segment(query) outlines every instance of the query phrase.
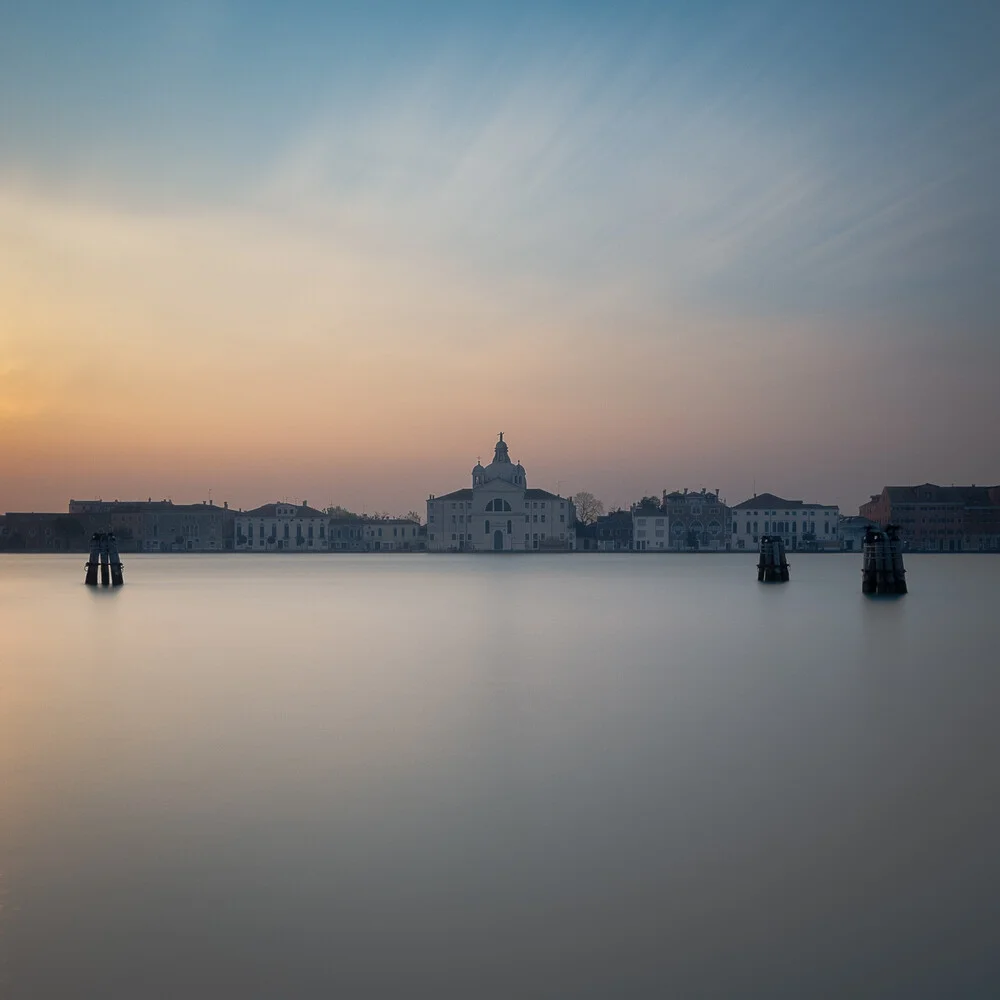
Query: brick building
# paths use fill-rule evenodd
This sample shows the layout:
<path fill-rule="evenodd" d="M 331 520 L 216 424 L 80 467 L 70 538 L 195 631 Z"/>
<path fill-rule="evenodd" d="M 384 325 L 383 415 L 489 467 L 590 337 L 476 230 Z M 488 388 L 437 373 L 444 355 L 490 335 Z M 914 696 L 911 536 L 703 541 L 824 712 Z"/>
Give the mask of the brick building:
<path fill-rule="evenodd" d="M 99 531 L 114 531 L 121 552 L 227 551 L 233 548 L 234 511 L 210 503 L 194 504 L 174 504 L 170 501 L 72 501 L 68 514 L 11 512 L 6 515 L 7 532 L 2 545 L 9 550 L 50 552 L 69 551 L 88 552 L 91 535 Z"/>
<path fill-rule="evenodd" d="M 887 486 L 859 508 L 859 514 L 883 526 L 891 523 L 900 525 L 902 538 L 909 548 L 924 551 L 1000 551 L 1000 486 L 941 486 L 925 483 L 917 486 Z"/>

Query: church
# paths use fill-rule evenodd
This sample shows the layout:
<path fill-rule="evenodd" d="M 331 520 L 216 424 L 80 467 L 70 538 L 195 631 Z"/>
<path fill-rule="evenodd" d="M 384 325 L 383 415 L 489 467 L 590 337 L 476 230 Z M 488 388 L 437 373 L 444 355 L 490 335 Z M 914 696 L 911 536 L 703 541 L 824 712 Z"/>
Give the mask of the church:
<path fill-rule="evenodd" d="M 472 472 L 472 486 L 439 496 L 431 495 L 427 502 L 427 550 L 443 552 L 512 552 L 564 550 L 570 548 L 575 518 L 575 509 L 571 499 L 540 489 L 528 489 L 524 465 L 510 461 L 508 445 L 500 432 L 491 463 L 484 468 L 478 461 Z"/>

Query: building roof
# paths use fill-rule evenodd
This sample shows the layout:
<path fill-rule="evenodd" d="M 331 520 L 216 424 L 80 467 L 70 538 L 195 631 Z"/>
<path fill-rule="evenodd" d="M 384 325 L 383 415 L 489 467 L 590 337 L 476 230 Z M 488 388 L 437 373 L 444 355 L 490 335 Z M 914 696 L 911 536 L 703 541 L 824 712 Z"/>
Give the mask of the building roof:
<path fill-rule="evenodd" d="M 882 493 L 887 494 L 891 504 L 928 503 L 963 505 L 991 505 L 995 502 L 993 498 L 998 487 L 978 486 L 940 486 L 930 483 L 911 486 L 886 486 Z M 880 493 L 872 499 L 879 499 Z"/>
<path fill-rule="evenodd" d="M 570 498 L 561 496 L 542 489 L 530 488 L 524 491 L 525 500 L 560 500 L 568 502 Z M 472 501 L 474 493 L 471 488 L 457 490 L 449 494 L 440 495 L 430 498 L 431 502 L 440 501 Z"/>
<path fill-rule="evenodd" d="M 632 511 L 628 510 L 614 510 L 597 517 L 595 523 L 600 524 L 610 524 L 616 521 L 620 522 L 624 525 L 631 527 L 632 523 Z"/>
<path fill-rule="evenodd" d="M 832 508 L 836 505 L 826 505 L 811 503 L 806 503 L 800 500 L 789 500 L 770 493 L 762 493 L 733 506 L 732 510 L 749 509 L 786 508 L 797 509 L 820 509 L 828 507 Z"/>
<path fill-rule="evenodd" d="M 734 505 L 733 509 L 752 509 L 776 507 L 800 507 L 805 506 L 801 500 L 789 500 L 770 493 L 766 493 L 760 494 L 756 494 L 752 497 L 738 504 Z"/>
<path fill-rule="evenodd" d="M 433 497 L 434 501 L 442 500 L 457 501 L 471 501 L 473 497 L 473 490 L 470 488 L 465 488 L 446 494 Z"/>
<path fill-rule="evenodd" d="M 280 503 L 269 503 L 248 511 L 239 512 L 239 516 L 254 517 L 273 517 L 277 516 L 276 511 L 278 506 L 287 507 L 294 507 L 296 517 L 309 517 L 311 518 L 328 516 L 323 512 L 312 508 L 305 504 L 299 505 Z"/>

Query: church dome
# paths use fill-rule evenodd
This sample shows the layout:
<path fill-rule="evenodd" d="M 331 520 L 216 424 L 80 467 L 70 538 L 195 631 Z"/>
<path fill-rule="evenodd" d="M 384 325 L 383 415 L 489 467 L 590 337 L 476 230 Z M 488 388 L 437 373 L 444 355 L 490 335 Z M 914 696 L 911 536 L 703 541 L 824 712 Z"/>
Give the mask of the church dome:
<path fill-rule="evenodd" d="M 473 472 L 473 485 L 483 485 L 498 479 L 514 485 L 524 485 L 524 469 L 519 465 L 515 466 L 510 458 L 508 446 L 501 433 L 496 444 L 492 462 L 484 470 L 479 467 Z"/>
<path fill-rule="evenodd" d="M 503 439 L 502 431 L 499 435 L 499 439 L 495 447 L 495 451 L 493 464 L 501 463 L 504 464 L 510 464 L 509 452 L 507 443 Z"/>

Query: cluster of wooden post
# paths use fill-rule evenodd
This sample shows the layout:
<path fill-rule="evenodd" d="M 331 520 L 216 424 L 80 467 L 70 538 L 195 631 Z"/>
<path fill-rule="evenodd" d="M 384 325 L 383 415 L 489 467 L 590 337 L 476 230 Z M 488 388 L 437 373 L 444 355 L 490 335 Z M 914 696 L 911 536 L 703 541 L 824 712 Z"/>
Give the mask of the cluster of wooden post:
<path fill-rule="evenodd" d="M 99 532 L 92 535 L 90 557 L 86 565 L 85 585 L 98 586 L 98 571 L 100 571 L 100 581 L 102 586 L 123 586 L 123 568 L 114 534 L 109 532 Z"/>
<path fill-rule="evenodd" d="M 760 540 L 758 571 L 758 582 L 787 582 L 789 578 L 789 568 L 786 557 L 784 542 L 780 536 L 774 535 L 763 535 Z"/>
<path fill-rule="evenodd" d="M 902 545 L 899 535 L 899 525 L 887 525 L 884 530 L 869 528 L 866 533 L 863 548 L 862 593 L 875 595 L 888 594 L 906 594 L 907 590 L 902 555 Z"/>
<path fill-rule="evenodd" d="M 899 525 L 888 525 L 885 529 L 869 528 L 865 536 L 863 548 L 862 593 L 872 595 L 907 594 Z M 773 535 L 762 535 L 759 542 L 758 582 L 786 582 L 790 579 L 783 538 Z"/>

